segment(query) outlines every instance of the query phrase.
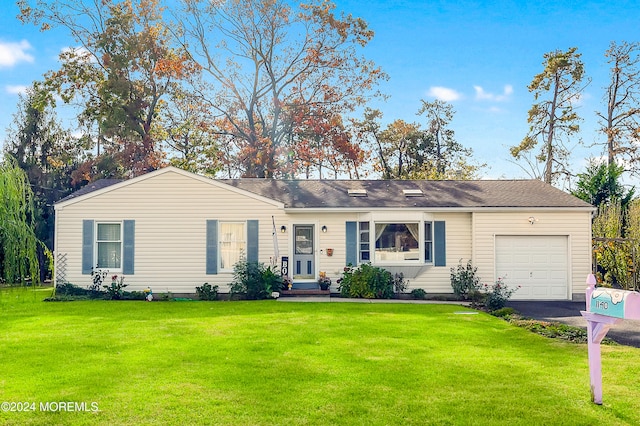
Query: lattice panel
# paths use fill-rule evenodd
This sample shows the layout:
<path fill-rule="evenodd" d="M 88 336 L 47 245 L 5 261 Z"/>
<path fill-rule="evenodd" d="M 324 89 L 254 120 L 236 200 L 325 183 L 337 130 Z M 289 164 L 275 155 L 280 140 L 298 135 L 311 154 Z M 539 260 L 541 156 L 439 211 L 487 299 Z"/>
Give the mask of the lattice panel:
<path fill-rule="evenodd" d="M 67 264 L 67 253 L 56 253 L 55 275 L 57 284 L 63 284 L 67 282 L 66 276 Z"/>

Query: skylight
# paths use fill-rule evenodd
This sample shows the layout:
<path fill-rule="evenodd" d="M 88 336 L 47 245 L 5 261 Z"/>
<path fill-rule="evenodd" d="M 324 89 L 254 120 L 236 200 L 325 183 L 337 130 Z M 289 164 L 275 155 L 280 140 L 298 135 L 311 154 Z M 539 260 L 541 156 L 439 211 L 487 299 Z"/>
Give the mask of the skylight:
<path fill-rule="evenodd" d="M 418 189 L 403 189 L 403 195 L 405 195 L 407 197 L 417 197 L 422 196 L 424 195 L 422 190 Z"/>
<path fill-rule="evenodd" d="M 365 189 L 348 189 L 348 192 L 349 196 L 354 197 L 366 197 L 367 195 L 367 190 Z"/>

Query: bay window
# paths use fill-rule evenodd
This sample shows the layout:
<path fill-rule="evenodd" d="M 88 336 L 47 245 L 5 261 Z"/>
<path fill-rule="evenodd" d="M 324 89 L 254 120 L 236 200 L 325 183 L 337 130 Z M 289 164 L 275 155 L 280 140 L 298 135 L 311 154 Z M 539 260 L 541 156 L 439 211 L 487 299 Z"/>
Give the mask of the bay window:
<path fill-rule="evenodd" d="M 357 256 L 358 263 L 365 263 L 369 262 L 383 264 L 388 263 L 392 264 L 405 263 L 422 263 L 433 264 L 435 259 L 434 232 L 434 222 L 429 221 L 401 222 L 367 222 L 357 222 Z M 441 243 L 444 248 L 444 239 Z M 443 228 L 444 222 L 440 222 Z"/>

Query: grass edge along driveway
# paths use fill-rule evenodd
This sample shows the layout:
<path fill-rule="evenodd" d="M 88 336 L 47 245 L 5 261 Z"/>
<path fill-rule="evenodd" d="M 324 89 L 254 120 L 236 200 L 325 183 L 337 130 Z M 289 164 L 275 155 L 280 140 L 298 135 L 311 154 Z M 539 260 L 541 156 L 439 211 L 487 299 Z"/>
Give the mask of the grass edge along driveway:
<path fill-rule="evenodd" d="M 8 290 L 0 292 L 0 329 L 2 345 L 0 368 L 0 402 L 13 403 L 13 410 L 0 410 L 0 424 L 152 424 L 293 425 L 486 424 L 545 425 L 640 424 L 640 349 L 618 346 L 603 346 L 604 405 L 598 406 L 590 402 L 586 346 L 545 338 L 483 313 L 472 315 L 459 314 L 470 309 L 453 305 L 395 304 L 239 302 L 183 302 L 93 301 L 46 303 L 40 301 L 49 294 L 40 291 Z"/>

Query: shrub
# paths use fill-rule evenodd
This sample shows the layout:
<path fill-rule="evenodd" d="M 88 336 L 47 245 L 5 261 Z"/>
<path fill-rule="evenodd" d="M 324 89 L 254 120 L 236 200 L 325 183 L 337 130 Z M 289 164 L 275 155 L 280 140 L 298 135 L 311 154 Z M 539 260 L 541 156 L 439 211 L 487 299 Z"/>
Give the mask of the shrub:
<path fill-rule="evenodd" d="M 92 288 L 92 285 L 88 289 L 77 286 L 70 283 L 65 283 L 63 284 L 57 284 L 54 290 L 54 294 L 51 298 L 44 299 L 48 301 L 59 300 L 71 301 L 69 300 L 79 300 L 103 298 L 104 294 L 101 290 Z"/>
<path fill-rule="evenodd" d="M 241 260 L 234 265 L 234 277 L 230 287 L 230 298 L 239 295 L 247 299 L 252 300 L 266 299 L 270 297 L 272 292 L 281 290 L 283 286 L 283 278 L 275 271 L 275 267 L 265 267 L 263 263 L 255 262 L 248 262 L 245 260 Z"/>
<path fill-rule="evenodd" d="M 108 271 L 99 269 L 92 268 L 91 273 L 92 282 L 89 286 L 89 290 L 96 292 L 100 292 L 104 281 L 108 275 Z"/>
<path fill-rule="evenodd" d="M 66 283 L 62 284 L 57 284 L 55 288 L 55 292 L 56 296 L 88 296 L 88 293 L 92 290 L 85 289 L 70 283 Z"/>
<path fill-rule="evenodd" d="M 343 269 L 342 277 L 337 280 L 338 287 L 339 293 L 340 291 L 342 297 L 349 297 L 349 293 L 351 288 L 351 284 L 353 273 L 354 268 L 350 265 L 349 265 Z"/>
<path fill-rule="evenodd" d="M 411 297 L 414 299 L 422 300 L 426 298 L 426 291 L 420 288 L 416 288 L 411 291 Z"/>
<path fill-rule="evenodd" d="M 468 292 L 467 296 L 467 300 L 471 301 L 471 306 L 475 308 L 479 308 L 484 307 L 487 299 L 487 293 L 484 292 L 480 290 L 473 290 Z"/>
<path fill-rule="evenodd" d="M 344 270 L 342 278 L 338 280 L 340 293 L 344 297 L 351 297 L 355 298 L 359 297 L 366 298 L 392 298 L 394 294 L 394 278 L 389 271 L 367 264 L 363 264 L 356 268 L 348 267 Z"/>
<path fill-rule="evenodd" d="M 498 309 L 491 312 L 491 315 L 501 318 L 509 318 L 517 314 L 516 310 L 510 307 L 504 307 L 499 309 Z"/>
<path fill-rule="evenodd" d="M 262 283 L 262 270 L 263 264 L 256 262 L 248 262 L 244 260 L 241 260 L 234 265 L 233 280 L 230 286 L 230 297 L 237 295 L 242 295 L 246 298 L 251 300 L 260 299 L 265 299 L 267 296 L 266 292 Z"/>
<path fill-rule="evenodd" d="M 481 286 L 480 279 L 476 274 L 478 269 L 472 265 L 471 260 L 469 260 L 464 266 L 460 260 L 459 264 L 454 268 L 451 268 L 451 273 L 450 278 L 452 287 L 455 295 L 459 298 L 465 300 L 469 299 L 469 293 L 480 290 Z"/>
<path fill-rule="evenodd" d="M 217 300 L 218 292 L 218 286 L 213 284 L 213 286 L 208 283 L 205 283 L 201 286 L 196 286 L 196 291 L 197 297 L 201 300 L 206 300 L 208 301 Z"/>
<path fill-rule="evenodd" d="M 168 291 L 170 292 L 164 293 L 160 293 L 158 296 L 158 300 L 161 301 L 174 301 L 175 299 L 173 296 L 172 292 Z"/>
<path fill-rule="evenodd" d="M 145 300 L 148 293 L 146 293 L 142 291 L 134 291 L 128 292 L 130 291 L 124 291 L 122 295 L 122 299 L 125 300 Z"/>
<path fill-rule="evenodd" d="M 498 278 L 498 280 L 490 287 L 485 284 L 486 295 L 485 306 L 488 311 L 493 311 L 498 310 L 505 307 L 506 303 L 514 292 L 518 290 L 519 286 L 515 288 L 510 288 L 504 283 L 502 278 Z"/>
<path fill-rule="evenodd" d="M 404 278 L 404 274 L 402 272 L 394 274 L 393 279 L 393 286 L 394 292 L 398 294 L 403 293 L 406 289 L 408 285 L 408 283 Z"/>
<path fill-rule="evenodd" d="M 273 266 L 268 267 L 263 269 L 261 273 L 261 277 L 267 293 L 269 295 L 273 292 L 279 292 L 283 289 L 284 281 L 282 277 L 278 271 L 277 273 L 277 267 Z"/>
<path fill-rule="evenodd" d="M 530 319 L 518 319 L 509 321 L 515 325 L 526 329 L 540 335 L 551 338 L 557 338 L 577 343 L 587 343 L 588 339 L 586 330 L 581 328 L 558 323 L 534 320 Z M 610 339 L 603 339 L 602 344 L 610 344 L 614 341 Z"/>

